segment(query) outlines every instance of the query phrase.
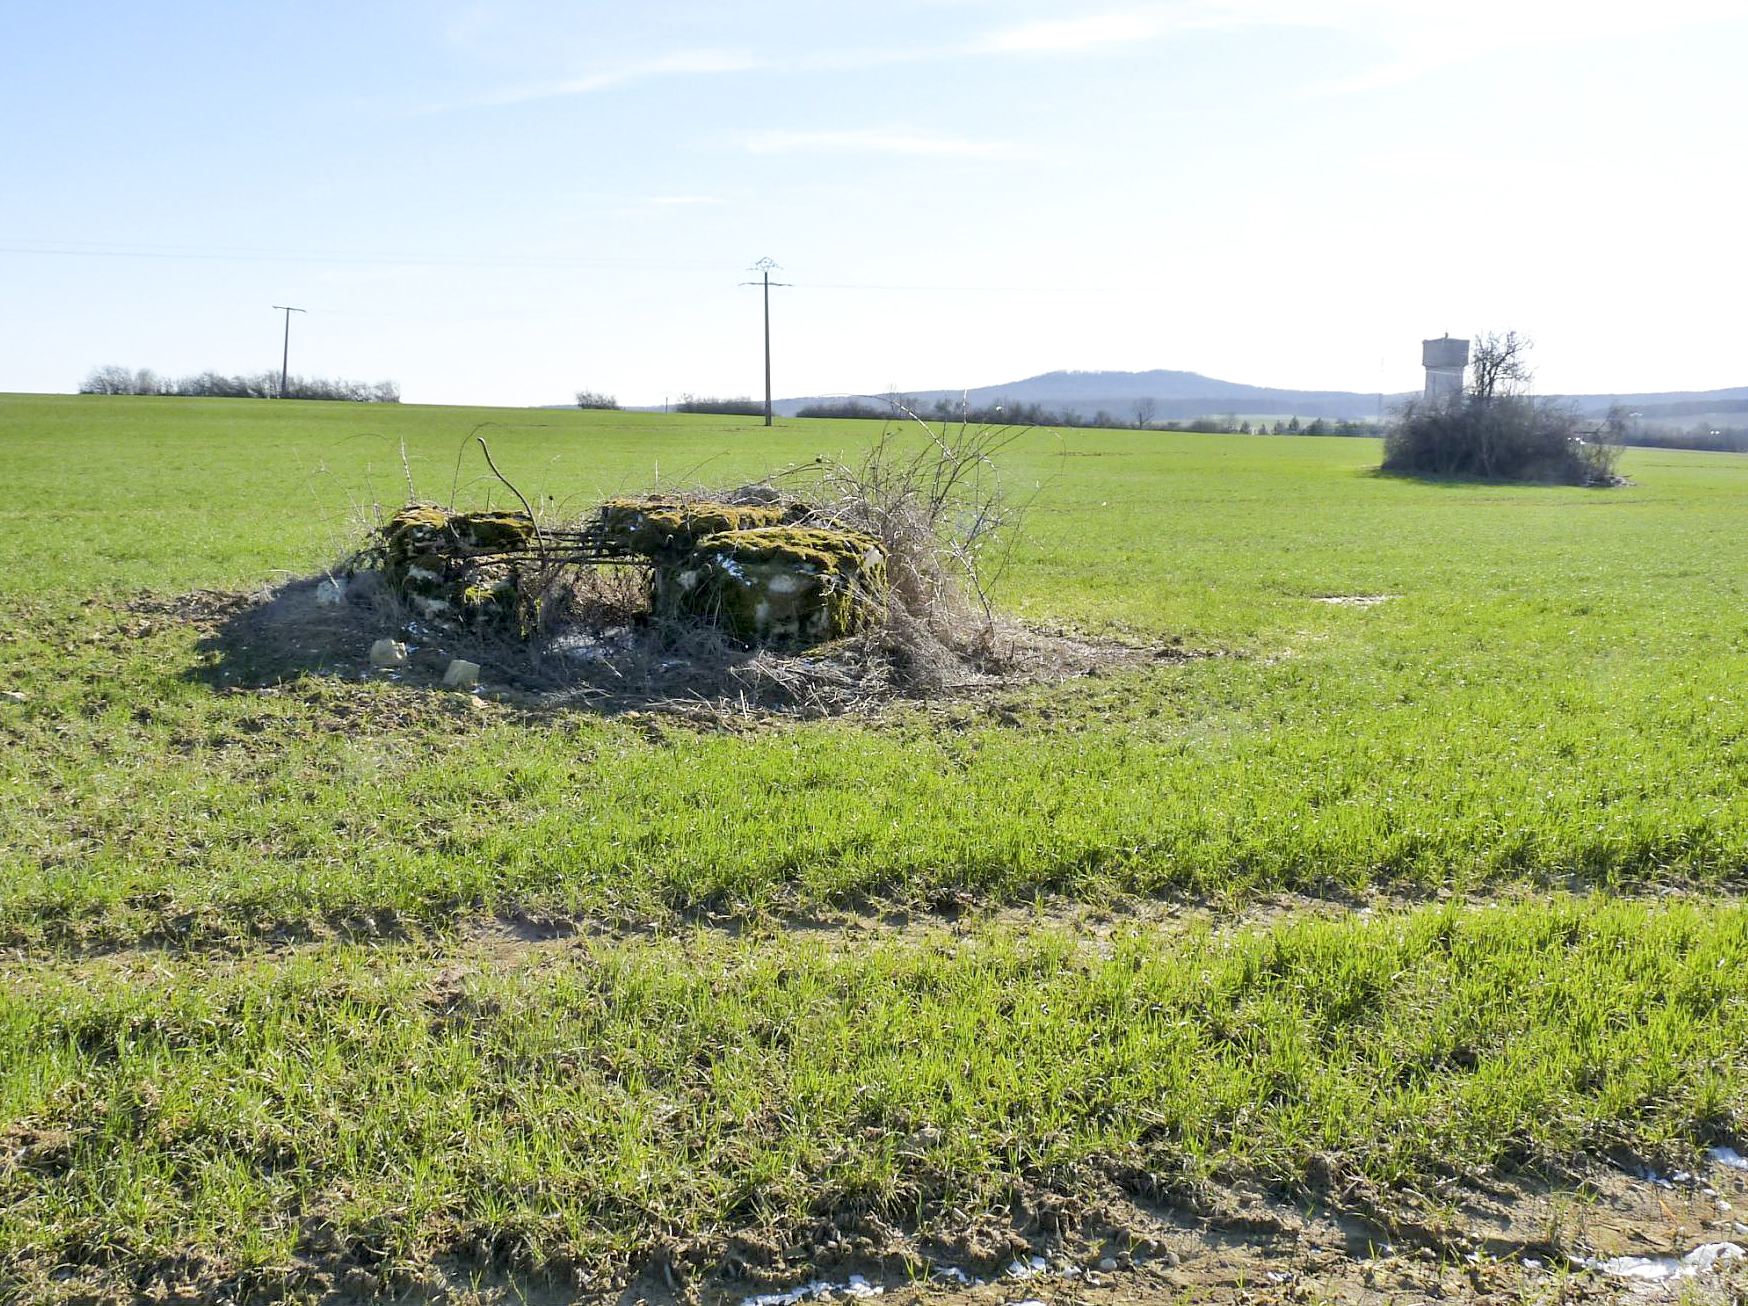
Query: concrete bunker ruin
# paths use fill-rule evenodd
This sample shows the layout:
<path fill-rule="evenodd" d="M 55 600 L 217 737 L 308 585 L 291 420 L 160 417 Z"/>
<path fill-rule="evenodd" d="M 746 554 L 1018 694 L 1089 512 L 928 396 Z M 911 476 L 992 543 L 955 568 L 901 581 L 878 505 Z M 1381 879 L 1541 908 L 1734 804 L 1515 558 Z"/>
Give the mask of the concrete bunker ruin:
<path fill-rule="evenodd" d="M 373 558 L 392 591 L 426 622 L 452 628 L 533 628 L 540 593 L 560 568 L 605 565 L 633 566 L 645 569 L 651 615 L 713 625 L 747 642 L 809 645 L 840 638 L 872 626 L 885 611 L 888 593 L 885 555 L 878 540 L 864 533 L 812 518 L 803 506 L 773 498 L 749 502 L 653 497 L 608 499 L 578 528 L 539 528 L 525 512 L 456 513 L 425 502 L 406 505 L 381 528 Z"/>

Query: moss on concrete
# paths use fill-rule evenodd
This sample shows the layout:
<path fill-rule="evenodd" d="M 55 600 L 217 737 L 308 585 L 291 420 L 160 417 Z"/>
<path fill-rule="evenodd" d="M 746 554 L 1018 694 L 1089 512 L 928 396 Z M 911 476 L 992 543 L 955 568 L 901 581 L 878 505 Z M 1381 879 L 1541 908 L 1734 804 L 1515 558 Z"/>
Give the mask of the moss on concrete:
<path fill-rule="evenodd" d="M 872 623 L 884 607 L 887 586 L 884 556 L 876 539 L 858 532 L 822 527 L 780 525 L 716 533 L 703 540 L 681 563 L 656 567 L 655 588 L 658 609 L 721 620 L 733 633 L 748 639 L 810 643 L 845 636 Z"/>
<path fill-rule="evenodd" d="M 653 498 L 617 498 L 606 501 L 598 512 L 597 531 L 604 546 L 613 551 L 675 561 L 692 551 L 703 539 L 722 533 L 776 526 L 792 519 L 795 509 L 785 504 L 736 504 L 714 501 L 691 502 Z"/>
<path fill-rule="evenodd" d="M 740 638 L 762 641 L 812 643 L 847 635 L 870 624 L 884 608 L 887 587 L 885 560 L 877 540 L 860 532 L 796 523 L 792 505 L 620 498 L 605 502 L 597 517 L 597 533 L 609 552 L 652 561 L 655 609 L 663 614 L 719 621 Z M 522 606 L 515 555 L 526 554 L 537 541 L 532 521 L 521 513 L 451 513 L 431 504 L 411 504 L 397 512 L 381 532 L 383 572 L 390 585 L 423 619 L 444 625 L 506 623 L 519 618 Z"/>
<path fill-rule="evenodd" d="M 398 511 L 381 530 L 383 571 L 388 582 L 422 618 L 445 624 L 501 623 L 514 619 L 518 610 L 519 587 L 517 567 L 500 555 L 522 553 L 536 542 L 533 523 L 526 514 L 505 512 L 453 513 L 431 504 L 410 504 Z"/>

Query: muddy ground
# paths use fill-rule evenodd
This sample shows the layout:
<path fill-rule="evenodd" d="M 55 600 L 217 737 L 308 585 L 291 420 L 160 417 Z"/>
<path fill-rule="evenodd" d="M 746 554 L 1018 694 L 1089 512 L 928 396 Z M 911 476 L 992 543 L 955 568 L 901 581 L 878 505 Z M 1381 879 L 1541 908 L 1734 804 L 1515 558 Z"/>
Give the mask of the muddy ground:
<path fill-rule="evenodd" d="M 1452 1180 L 1442 1199 L 1415 1210 L 1379 1204 L 1352 1190 L 1296 1200 L 1242 1186 L 1157 1202 L 1113 1182 L 1069 1227 L 1049 1230 L 1051 1207 L 1012 1210 L 1006 1219 L 967 1220 L 958 1231 L 920 1239 L 868 1224 L 844 1229 L 824 1222 L 807 1239 L 785 1248 L 743 1238 L 723 1261 L 708 1267 L 690 1265 L 682 1248 L 654 1260 L 630 1286 L 615 1292 L 557 1283 L 511 1283 L 450 1262 L 431 1265 L 419 1282 L 391 1287 L 358 1270 L 335 1277 L 314 1271 L 294 1295 L 335 1306 L 385 1299 L 406 1306 L 549 1306 L 584 1302 L 615 1306 L 793 1306 L 797 1303 L 872 1300 L 900 1306 L 1124 1306 L 1136 1303 L 1412 1305 L 1418 1303 L 1742 1303 L 1748 1296 L 1748 1171 L 1711 1160 L 1700 1170 L 1663 1175 L 1627 1160 L 1621 1165 L 1598 1164 L 1576 1181 L 1557 1185 L 1530 1178 Z M 154 1301 L 211 1302 L 211 1295 L 166 1285 Z"/>

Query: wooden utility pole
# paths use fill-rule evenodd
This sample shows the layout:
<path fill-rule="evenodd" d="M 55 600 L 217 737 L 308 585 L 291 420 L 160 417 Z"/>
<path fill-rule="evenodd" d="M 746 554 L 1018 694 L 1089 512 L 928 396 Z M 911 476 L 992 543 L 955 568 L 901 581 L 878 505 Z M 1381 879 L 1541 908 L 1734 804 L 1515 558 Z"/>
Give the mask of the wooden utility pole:
<path fill-rule="evenodd" d="M 789 283 L 771 283 L 769 277 L 770 271 L 781 267 L 768 257 L 762 258 L 749 270 L 761 272 L 761 282 L 747 282 L 742 285 L 762 285 L 764 302 L 764 346 L 765 380 L 764 426 L 771 427 L 773 423 L 770 334 L 769 290 L 773 284 L 781 287 Z"/>
<path fill-rule="evenodd" d="M 289 339 L 289 320 L 291 312 L 307 312 L 301 308 L 274 305 L 274 309 L 285 312 L 284 346 L 282 354 L 282 366 L 281 385 L 278 397 L 282 399 L 286 396 L 288 373 Z"/>

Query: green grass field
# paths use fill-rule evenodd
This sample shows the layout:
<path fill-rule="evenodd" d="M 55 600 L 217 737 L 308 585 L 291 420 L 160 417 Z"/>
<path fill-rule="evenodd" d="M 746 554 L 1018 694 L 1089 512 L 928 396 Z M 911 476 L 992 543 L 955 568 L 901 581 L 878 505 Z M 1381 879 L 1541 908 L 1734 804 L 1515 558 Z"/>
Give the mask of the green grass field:
<path fill-rule="evenodd" d="M 184 1280 L 203 1293 L 317 1291 L 350 1265 L 409 1283 L 437 1257 L 608 1287 L 665 1247 L 720 1250 L 748 1228 L 790 1234 L 826 1212 L 861 1212 L 917 1233 L 1121 1171 L 1302 1190 L 1335 1165 L 1384 1191 L 1420 1192 L 1446 1171 L 1563 1165 L 1616 1148 L 1658 1153 L 1741 1139 L 1748 1102 L 1748 619 L 1743 568 L 1748 462 L 1736 456 L 1629 450 L 1617 490 L 1430 484 L 1375 476 L 1376 441 L 1094 431 L 1025 435 L 1003 472 L 1030 509 L 997 598 L 1021 619 L 1211 654 L 864 717 L 701 730 L 675 718 L 525 711 L 367 679 L 306 677 L 262 693 L 228 683 L 225 663 L 170 600 L 197 590 L 245 591 L 317 570 L 355 547 L 373 502 L 506 499 L 467 442 L 482 433 L 506 475 L 561 514 L 659 482 L 730 485 L 823 455 L 852 456 L 878 425 L 654 415 L 0 395 L 0 742 L 0 1301 L 113 1296 Z"/>

